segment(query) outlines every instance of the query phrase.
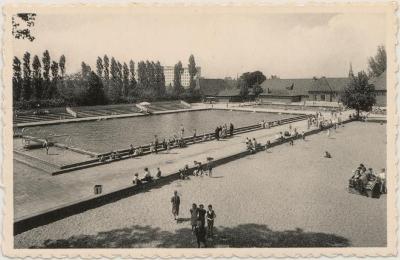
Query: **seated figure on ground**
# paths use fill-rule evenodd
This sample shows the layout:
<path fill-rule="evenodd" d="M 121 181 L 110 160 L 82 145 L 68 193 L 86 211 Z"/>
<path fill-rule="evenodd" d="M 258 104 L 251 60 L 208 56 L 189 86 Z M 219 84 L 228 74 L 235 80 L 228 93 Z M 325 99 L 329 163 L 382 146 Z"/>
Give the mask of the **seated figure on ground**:
<path fill-rule="evenodd" d="M 133 182 L 134 185 L 140 185 L 142 183 L 140 179 L 139 180 L 139 175 L 140 174 L 136 173 L 133 175 L 135 176 Z"/>
<path fill-rule="evenodd" d="M 140 155 L 139 152 L 140 152 L 139 148 L 135 149 L 134 147 L 133 157 L 139 156 Z"/>
<path fill-rule="evenodd" d="M 100 155 L 99 160 L 99 162 L 105 162 L 107 160 L 106 156 L 102 155 Z"/>
<path fill-rule="evenodd" d="M 132 157 L 134 156 L 135 149 L 131 143 L 130 146 L 128 154 L 131 158 Z"/>
<path fill-rule="evenodd" d="M 325 153 L 324 157 L 327 158 L 332 158 L 331 154 L 327 151 L 325 151 Z"/>
<path fill-rule="evenodd" d="M 148 168 L 147 167 L 143 170 L 145 171 L 145 175 L 143 179 L 144 181 L 151 182 L 153 179 L 153 177 L 152 177 L 150 172 Z"/>
<path fill-rule="evenodd" d="M 156 176 L 157 178 L 161 178 L 162 174 L 162 173 L 159 167 L 158 166 Z"/>

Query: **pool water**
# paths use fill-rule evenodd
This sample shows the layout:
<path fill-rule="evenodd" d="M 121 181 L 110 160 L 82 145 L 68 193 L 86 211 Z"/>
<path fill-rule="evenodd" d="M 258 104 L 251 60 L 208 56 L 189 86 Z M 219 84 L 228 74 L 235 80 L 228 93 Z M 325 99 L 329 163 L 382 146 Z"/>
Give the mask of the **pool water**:
<path fill-rule="evenodd" d="M 226 124 L 233 123 L 236 128 L 256 124 L 262 120 L 271 121 L 293 117 L 293 115 L 287 114 L 265 113 L 258 113 L 238 111 L 218 110 L 206 110 L 204 111 L 196 111 L 137 117 L 114 119 L 53 125 L 32 127 L 24 129 L 24 134 L 39 137 L 45 137 L 51 135 L 59 135 L 51 140 L 84 149 L 90 151 L 101 153 L 119 149 L 129 148 L 130 143 L 136 146 L 148 144 L 154 140 L 154 135 L 158 135 L 160 142 L 164 137 L 168 138 L 180 132 L 181 124 L 185 127 L 185 136 L 192 136 L 195 128 L 198 136 L 205 133 L 213 132 L 216 126 Z"/>

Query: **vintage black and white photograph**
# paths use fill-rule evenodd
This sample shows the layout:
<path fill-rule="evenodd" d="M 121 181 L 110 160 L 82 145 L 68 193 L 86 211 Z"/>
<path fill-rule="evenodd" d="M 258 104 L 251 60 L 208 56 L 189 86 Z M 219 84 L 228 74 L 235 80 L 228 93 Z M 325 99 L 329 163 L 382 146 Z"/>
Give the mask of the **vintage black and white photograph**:
<path fill-rule="evenodd" d="M 157 5 L 96 6 L 18 5 L 5 7 L 4 34 L 6 47 L 4 75 L 4 141 L 8 142 L 3 166 L 9 198 L 5 217 L 9 216 L 9 238 L 13 252 L 23 249 L 113 249 L 149 248 L 158 249 L 190 249 L 193 254 L 209 248 L 257 248 L 268 249 L 335 248 L 335 252 L 355 252 L 359 248 L 366 248 L 363 254 L 392 253 L 395 246 L 395 107 L 395 33 L 394 3 L 374 6 L 323 6 L 311 8 L 291 6 L 276 8 L 265 6 L 178 6 Z"/>

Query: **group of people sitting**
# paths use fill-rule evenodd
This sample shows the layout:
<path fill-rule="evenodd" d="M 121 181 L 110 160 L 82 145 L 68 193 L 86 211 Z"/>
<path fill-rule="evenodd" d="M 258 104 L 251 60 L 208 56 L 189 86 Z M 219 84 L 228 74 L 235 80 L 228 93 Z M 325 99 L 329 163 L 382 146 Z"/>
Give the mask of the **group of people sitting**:
<path fill-rule="evenodd" d="M 292 125 L 289 125 L 289 129 L 285 131 L 282 132 L 282 131 L 277 134 L 275 138 L 278 141 L 283 141 L 287 138 L 291 138 L 292 137 L 296 138 L 300 136 L 304 139 L 305 139 L 305 133 L 303 130 L 301 134 L 298 132 L 297 128 L 292 128 Z M 290 142 L 291 145 L 293 145 L 293 139 L 291 139 Z"/>
<path fill-rule="evenodd" d="M 122 156 L 120 152 L 118 151 L 112 151 L 107 155 L 100 155 L 98 159 L 100 163 L 101 162 L 104 162 L 117 160 L 122 158 Z"/>
<path fill-rule="evenodd" d="M 135 173 L 134 176 L 133 184 L 135 185 L 139 185 L 143 183 L 144 182 L 152 182 L 155 178 L 159 179 L 160 177 L 161 179 L 162 173 L 160 169 L 161 168 L 157 168 L 157 171 L 155 176 L 154 178 L 147 167 L 144 170 L 144 177 L 142 178 L 139 177 L 139 173 Z"/>
<path fill-rule="evenodd" d="M 276 125 L 279 125 L 279 121 L 273 122 L 267 122 L 264 120 L 262 120 L 259 124 L 261 125 L 259 126 L 265 129 L 268 129 Z"/>
<path fill-rule="evenodd" d="M 372 168 L 368 168 L 368 169 L 363 165 L 365 164 L 360 164 L 357 168 L 357 169 L 353 171 L 353 175 L 349 181 L 349 187 L 356 188 L 359 192 L 363 193 L 366 191 L 367 185 L 370 182 L 375 182 L 380 185 L 379 188 L 379 192 L 382 194 L 387 192 L 386 183 L 386 173 L 384 168 L 382 169 L 380 173 L 375 173 Z"/>
<path fill-rule="evenodd" d="M 261 144 L 257 142 L 255 138 L 251 139 L 250 140 L 247 136 L 245 141 L 247 149 L 250 153 L 254 153 L 261 149 L 262 147 L 262 145 Z"/>

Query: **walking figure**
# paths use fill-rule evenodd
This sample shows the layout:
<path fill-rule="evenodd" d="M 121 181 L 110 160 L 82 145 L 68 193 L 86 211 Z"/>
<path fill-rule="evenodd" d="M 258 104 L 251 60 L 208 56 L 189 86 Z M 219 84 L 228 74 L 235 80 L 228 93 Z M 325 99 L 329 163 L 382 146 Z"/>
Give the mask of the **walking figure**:
<path fill-rule="evenodd" d="M 178 221 L 177 220 L 177 218 L 179 214 L 180 198 L 176 190 L 174 191 L 174 195 L 171 199 L 172 207 L 172 213 L 174 216 L 174 220 Z"/>
<path fill-rule="evenodd" d="M 47 139 L 45 139 L 43 145 L 46 150 L 46 154 L 48 155 L 49 153 L 49 144 Z"/>

